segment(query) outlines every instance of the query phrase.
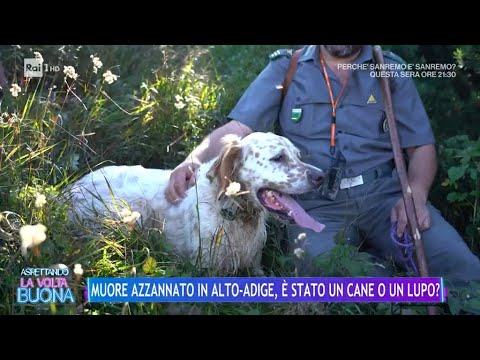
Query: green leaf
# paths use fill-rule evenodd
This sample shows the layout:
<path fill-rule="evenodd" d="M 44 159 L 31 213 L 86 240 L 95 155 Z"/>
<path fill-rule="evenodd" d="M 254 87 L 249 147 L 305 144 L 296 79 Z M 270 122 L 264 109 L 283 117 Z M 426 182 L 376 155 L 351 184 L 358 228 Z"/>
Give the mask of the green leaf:
<path fill-rule="evenodd" d="M 472 157 L 476 157 L 480 156 L 480 141 L 479 143 L 478 141 L 474 143 L 473 148 L 471 151 L 471 155 Z"/>
<path fill-rule="evenodd" d="M 476 181 L 478 177 L 478 173 L 476 169 L 471 169 L 473 168 L 469 169 L 469 174 L 471 179 L 475 181 Z"/>
<path fill-rule="evenodd" d="M 457 194 L 459 193 L 454 192 L 447 194 L 447 199 L 449 202 L 453 202 L 457 201 Z"/>
<path fill-rule="evenodd" d="M 150 275 L 155 273 L 157 269 L 157 263 L 155 259 L 153 257 L 149 256 L 148 256 L 145 262 L 142 267 L 145 274 Z"/>
<path fill-rule="evenodd" d="M 371 267 L 369 264 L 361 261 L 354 261 L 356 260 L 352 261 L 346 262 L 345 267 L 347 271 L 349 276 L 366 276 L 368 272 L 368 268 Z"/>
<path fill-rule="evenodd" d="M 459 144 L 460 143 L 465 143 L 470 141 L 469 136 L 467 135 L 458 135 L 455 137 Z"/>
<path fill-rule="evenodd" d="M 470 195 L 473 197 L 480 197 L 480 191 L 476 190 L 472 191 L 471 190 Z"/>
<path fill-rule="evenodd" d="M 465 200 L 468 195 L 469 194 L 464 193 L 454 192 L 447 194 L 447 200 L 451 202 L 460 202 L 464 200 Z"/>
<path fill-rule="evenodd" d="M 468 166 L 467 164 L 469 163 L 471 159 L 471 155 L 468 154 L 466 155 L 461 159 L 461 163 L 466 165 Z"/>
<path fill-rule="evenodd" d="M 280 266 L 282 267 L 286 266 L 291 259 L 289 256 L 283 255 L 279 255 L 277 258 L 277 260 Z"/>
<path fill-rule="evenodd" d="M 464 165 L 462 166 L 449 168 L 448 173 L 448 175 L 451 181 L 454 182 L 458 180 L 464 176 L 466 171 L 468 167 L 468 165 Z"/>
<path fill-rule="evenodd" d="M 474 313 L 476 313 L 480 314 L 480 299 L 476 298 L 466 301 L 466 302 L 463 308 L 463 310 Z"/>
<path fill-rule="evenodd" d="M 449 311 L 450 309 L 451 314 L 455 315 L 459 314 L 460 311 L 462 307 L 462 303 L 461 300 L 456 297 L 453 297 L 449 296 L 448 301 Z"/>

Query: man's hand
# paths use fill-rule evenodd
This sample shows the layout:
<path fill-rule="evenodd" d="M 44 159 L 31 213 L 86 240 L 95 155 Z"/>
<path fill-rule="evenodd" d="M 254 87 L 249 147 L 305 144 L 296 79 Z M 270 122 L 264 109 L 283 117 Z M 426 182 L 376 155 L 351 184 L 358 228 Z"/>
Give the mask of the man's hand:
<path fill-rule="evenodd" d="M 185 196 L 186 190 L 195 184 L 195 172 L 201 164 L 198 160 L 187 159 L 176 167 L 173 171 L 170 176 L 169 182 L 165 194 L 166 198 L 170 203 L 175 204 L 179 203 Z"/>
<path fill-rule="evenodd" d="M 431 225 L 431 218 L 430 213 L 427 207 L 427 196 L 424 191 L 418 190 L 412 187 L 413 196 L 419 229 L 421 231 L 429 229 Z M 392 224 L 397 222 L 397 237 L 402 237 L 408 222 L 407 219 L 404 201 L 402 196 L 398 201 L 391 211 L 391 220 Z"/>
<path fill-rule="evenodd" d="M 204 163 L 214 158 L 220 154 L 223 145 L 221 139 L 226 135 L 233 134 L 244 137 L 253 132 L 249 127 L 235 120 L 232 120 L 214 131 L 204 139 L 200 145 L 180 164 L 175 168 L 171 174 L 167 188 L 165 192 L 166 199 L 171 203 L 176 204 L 180 202 L 185 197 L 185 193 L 187 189 L 195 184 L 195 173 L 202 163 Z"/>

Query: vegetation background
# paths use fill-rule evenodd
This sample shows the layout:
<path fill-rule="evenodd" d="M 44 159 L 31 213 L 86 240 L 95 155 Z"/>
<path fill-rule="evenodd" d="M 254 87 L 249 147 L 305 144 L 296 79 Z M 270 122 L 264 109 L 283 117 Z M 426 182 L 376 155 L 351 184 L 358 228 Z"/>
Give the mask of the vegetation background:
<path fill-rule="evenodd" d="M 387 304 L 162 304 L 84 304 L 80 294 L 87 276 L 197 276 L 202 274 L 178 260 L 163 246 L 160 233 L 144 233 L 112 223 L 109 233 L 85 239 L 66 223 L 65 207 L 53 200 L 66 185 L 96 166 L 107 164 L 140 164 L 146 167 L 173 168 L 214 128 L 221 124 L 242 93 L 268 62 L 268 55 L 279 48 L 299 48 L 301 45 L 222 45 L 200 46 L 176 45 L 80 46 L 38 45 L 2 46 L 0 51 L 0 83 L 2 95 L 0 107 L 0 314 L 392 314 L 406 310 Z M 477 118 L 480 108 L 480 46 L 382 45 L 384 50 L 392 50 L 408 63 L 428 63 L 455 64 L 455 70 L 447 77 L 414 79 L 431 119 L 438 143 L 440 169 L 430 199 L 460 232 L 471 249 L 478 254 L 480 250 L 479 180 L 480 164 L 480 129 Z M 75 264 L 82 264 L 83 275 L 69 279 L 76 290 L 77 304 L 61 306 L 30 306 L 16 304 L 15 295 L 22 267 L 47 267 L 55 264 L 66 264 L 71 270 Z M 264 262 L 267 276 L 292 276 L 297 261 L 281 252 L 282 227 L 272 222 Z M 334 252 L 325 260 L 332 273 L 354 276 L 364 274 L 369 268 L 361 254 L 340 242 Z M 29 250 L 26 256 L 22 255 L 18 230 L 22 225 L 42 223 L 47 227 L 46 239 L 41 245 L 39 255 Z M 47 64 L 60 67 L 60 72 L 46 72 L 42 78 L 26 82 L 23 76 L 23 59 L 34 57 L 34 52 L 39 52 Z M 66 77 L 63 66 L 72 66 L 79 77 Z M 409 313 L 424 313 L 424 308 L 412 307 Z M 94 60 L 103 62 L 95 73 Z M 45 202 L 38 202 L 39 194 L 45 196 Z M 449 311 L 456 312 L 454 303 Z"/>

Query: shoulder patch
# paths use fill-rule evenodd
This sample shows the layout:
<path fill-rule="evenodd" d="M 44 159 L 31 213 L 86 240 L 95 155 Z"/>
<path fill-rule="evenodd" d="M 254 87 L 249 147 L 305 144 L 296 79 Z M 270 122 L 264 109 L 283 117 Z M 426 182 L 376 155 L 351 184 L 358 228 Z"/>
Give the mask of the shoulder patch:
<path fill-rule="evenodd" d="M 281 57 L 291 57 L 293 53 L 293 49 L 279 49 L 269 55 L 269 59 L 272 60 L 274 60 Z"/>
<path fill-rule="evenodd" d="M 406 64 L 406 61 L 399 56 L 394 53 L 390 51 L 383 51 L 383 53 L 384 57 L 394 61 L 394 62 L 402 64 Z"/>

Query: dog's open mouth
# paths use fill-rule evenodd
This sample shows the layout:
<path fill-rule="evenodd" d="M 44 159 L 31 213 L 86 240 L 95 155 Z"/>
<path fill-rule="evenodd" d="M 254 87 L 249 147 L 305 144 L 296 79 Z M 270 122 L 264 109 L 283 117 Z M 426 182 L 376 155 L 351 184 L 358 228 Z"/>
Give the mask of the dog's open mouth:
<path fill-rule="evenodd" d="M 270 189 L 260 189 L 257 194 L 257 196 L 263 206 L 269 211 L 276 214 L 283 221 L 290 223 L 294 223 L 302 227 L 311 229 L 316 232 L 321 232 L 325 226 L 315 220 L 309 215 L 304 210 L 290 195 Z"/>

